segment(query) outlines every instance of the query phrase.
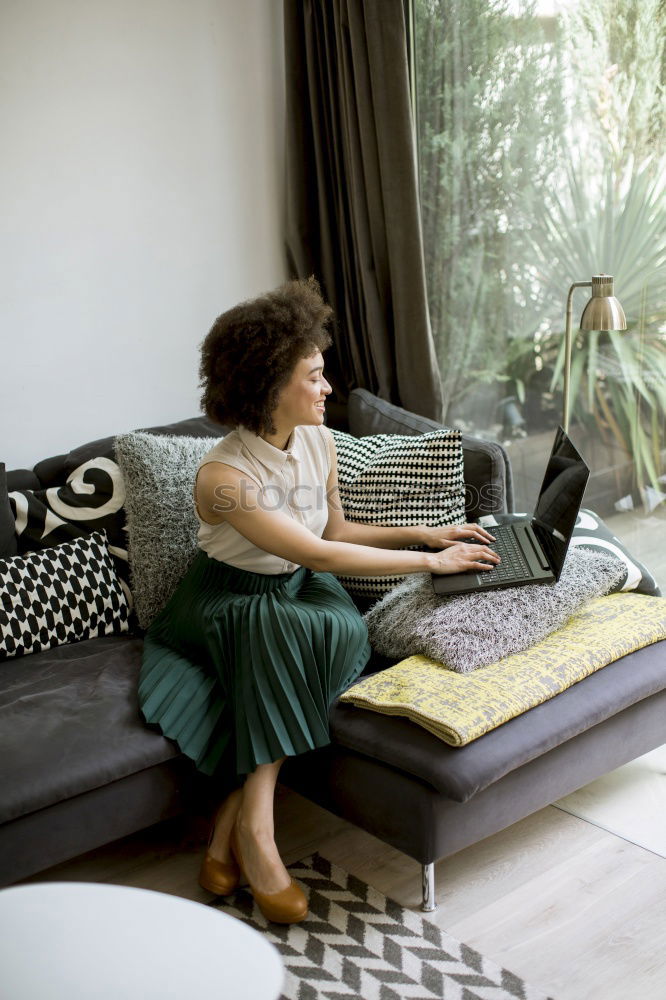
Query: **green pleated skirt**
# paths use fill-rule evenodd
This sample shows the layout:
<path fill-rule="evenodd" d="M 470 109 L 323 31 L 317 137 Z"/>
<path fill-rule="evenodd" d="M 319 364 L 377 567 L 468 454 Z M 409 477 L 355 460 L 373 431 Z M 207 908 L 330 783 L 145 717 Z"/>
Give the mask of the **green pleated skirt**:
<path fill-rule="evenodd" d="M 292 573 L 268 575 L 237 569 L 200 551 L 172 597 L 146 633 L 139 683 L 139 704 L 145 721 L 155 725 L 206 775 L 225 774 L 227 778 L 252 772 L 260 764 L 329 744 L 328 712 L 333 701 L 358 677 L 370 656 L 367 627 L 352 600 L 334 575 L 301 567 Z"/>

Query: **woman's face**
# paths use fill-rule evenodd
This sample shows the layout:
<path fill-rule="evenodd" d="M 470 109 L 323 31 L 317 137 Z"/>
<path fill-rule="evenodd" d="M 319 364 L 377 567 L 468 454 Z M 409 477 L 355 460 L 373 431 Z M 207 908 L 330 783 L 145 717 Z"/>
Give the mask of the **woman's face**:
<path fill-rule="evenodd" d="M 273 414 L 276 423 L 290 426 L 318 424 L 324 423 L 325 398 L 333 390 L 323 375 L 323 358 L 320 351 L 309 357 L 300 359 L 295 368 L 289 381 L 280 393 L 277 406 Z"/>

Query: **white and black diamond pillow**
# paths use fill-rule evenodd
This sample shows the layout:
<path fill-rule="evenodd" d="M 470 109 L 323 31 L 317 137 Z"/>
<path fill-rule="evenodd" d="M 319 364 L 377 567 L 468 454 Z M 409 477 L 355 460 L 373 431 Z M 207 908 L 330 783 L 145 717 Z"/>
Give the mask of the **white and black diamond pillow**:
<path fill-rule="evenodd" d="M 25 555 L 0 560 L 0 659 L 5 659 L 84 639 L 128 631 L 129 607 L 107 547 L 106 535 L 101 532 L 94 532 L 88 536 Z"/>
<path fill-rule="evenodd" d="M 443 429 L 419 435 L 382 434 L 358 438 L 340 431 L 332 431 L 336 446 L 340 497 L 345 517 L 349 521 L 372 525 L 397 526 L 440 526 L 461 523 L 465 521 L 465 493 L 461 436 L 460 430 Z M 403 580 L 405 576 L 339 576 L 340 582 L 354 596 L 380 598 Z"/>

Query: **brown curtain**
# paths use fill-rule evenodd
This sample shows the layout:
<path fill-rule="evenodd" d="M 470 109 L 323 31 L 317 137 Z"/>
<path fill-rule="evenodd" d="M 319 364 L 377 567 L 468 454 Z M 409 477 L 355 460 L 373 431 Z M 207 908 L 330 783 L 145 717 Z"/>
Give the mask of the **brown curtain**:
<path fill-rule="evenodd" d="M 366 388 L 385 399 L 432 419 L 442 419 L 442 392 L 429 321 L 426 292 L 413 125 L 410 100 L 407 36 L 403 0 L 284 0 L 287 91 L 287 251 L 293 276 L 316 275 L 336 315 L 335 358 L 327 358 L 327 369 L 341 403 L 353 387 Z"/>

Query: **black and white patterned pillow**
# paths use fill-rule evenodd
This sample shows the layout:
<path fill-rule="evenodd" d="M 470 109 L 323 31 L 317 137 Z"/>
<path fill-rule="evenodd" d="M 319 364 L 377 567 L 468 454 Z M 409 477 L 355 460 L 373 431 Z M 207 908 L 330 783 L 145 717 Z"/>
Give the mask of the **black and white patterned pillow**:
<path fill-rule="evenodd" d="M 66 481 L 40 490 L 21 489 L 9 492 L 8 497 L 14 515 L 19 554 L 36 551 L 89 535 L 95 531 L 104 531 L 107 537 L 110 552 L 130 603 L 128 558 L 124 527 L 125 488 L 122 475 L 112 451 L 101 454 L 95 454 L 97 441 L 69 453 L 64 462 Z"/>
<path fill-rule="evenodd" d="M 465 493 L 461 436 L 460 430 L 443 429 L 415 436 L 384 434 L 358 438 L 343 432 L 332 430 L 337 453 L 339 490 L 345 518 L 350 521 L 371 525 L 398 526 L 441 526 L 465 522 Z M 403 580 L 405 576 L 339 576 L 340 582 L 353 596 L 379 598 Z"/>
<path fill-rule="evenodd" d="M 589 509 L 583 507 L 579 512 L 574 529 L 571 545 L 575 547 L 582 547 L 613 555 L 622 562 L 625 568 L 625 576 L 616 589 L 618 591 L 632 591 L 653 596 L 661 596 L 661 591 L 655 579 L 645 565 L 634 556 L 596 513 Z"/>
<path fill-rule="evenodd" d="M 129 607 L 109 553 L 105 533 L 94 532 L 88 536 L 22 556 L 18 555 L 0 561 L 0 660 L 40 651 L 79 640 L 128 631 Z"/>

